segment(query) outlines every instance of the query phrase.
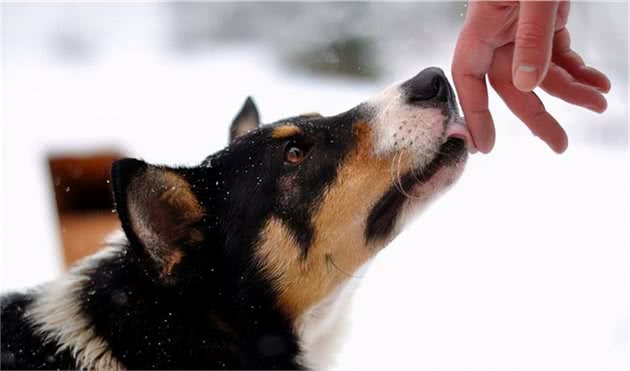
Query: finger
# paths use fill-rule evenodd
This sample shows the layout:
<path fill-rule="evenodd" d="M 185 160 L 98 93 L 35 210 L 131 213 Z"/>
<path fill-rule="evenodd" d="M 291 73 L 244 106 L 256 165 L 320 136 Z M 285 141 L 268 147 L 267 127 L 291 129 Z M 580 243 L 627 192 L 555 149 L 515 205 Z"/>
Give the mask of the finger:
<path fill-rule="evenodd" d="M 515 40 L 515 49 L 512 69 L 514 86 L 522 91 L 532 91 L 544 79 L 551 57 L 552 43 L 556 13 L 558 2 L 522 2 L 520 12 Z"/>
<path fill-rule="evenodd" d="M 610 90 L 611 84 L 606 75 L 593 68 L 585 66 L 584 62 L 578 54 L 570 48 L 570 35 L 568 29 L 564 28 L 555 33 L 553 41 L 553 52 L 552 61 L 563 68 L 577 80 L 592 86 L 605 93 Z"/>
<path fill-rule="evenodd" d="M 491 84 L 513 113 L 530 128 L 533 134 L 542 139 L 553 150 L 558 153 L 564 152 L 568 145 L 568 138 L 566 133 L 554 117 L 549 114 L 540 100 L 534 92 L 523 92 L 517 89 L 510 83 L 506 81 L 502 82 L 491 82 Z"/>
<path fill-rule="evenodd" d="M 557 31 L 565 27 L 568 21 L 568 17 L 570 12 L 570 1 L 560 1 L 557 10 L 555 22 L 555 30 Z"/>
<path fill-rule="evenodd" d="M 466 122 L 476 147 L 483 153 L 488 153 L 492 150 L 495 140 L 495 131 L 492 117 L 488 109 L 488 94 L 485 79 L 485 75 L 492 61 L 493 48 L 490 44 L 470 35 L 465 28 L 460 34 L 456 47 L 452 68 L 452 75 Z"/>
<path fill-rule="evenodd" d="M 545 78 L 540 86 L 548 93 L 569 103 L 573 104 L 601 113 L 607 108 L 607 102 L 604 96 L 594 87 L 584 84 L 577 80 L 561 67 L 552 63 Z"/>

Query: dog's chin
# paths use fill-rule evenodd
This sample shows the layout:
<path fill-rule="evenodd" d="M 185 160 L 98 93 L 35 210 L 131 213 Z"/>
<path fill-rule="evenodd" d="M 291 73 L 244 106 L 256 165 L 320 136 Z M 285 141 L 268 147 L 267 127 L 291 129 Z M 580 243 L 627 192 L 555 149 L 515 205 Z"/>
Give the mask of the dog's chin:
<path fill-rule="evenodd" d="M 410 180 L 409 190 L 402 195 L 406 200 L 405 204 L 401 213 L 409 214 L 412 210 L 417 212 L 448 189 L 459 179 L 463 172 L 468 155 L 467 142 L 463 138 L 457 137 L 449 137 L 447 141 L 440 147 L 439 153 L 432 162 L 420 171 L 417 170 L 409 173 Z"/>
<path fill-rule="evenodd" d="M 394 238 L 411 217 L 416 215 L 460 178 L 468 156 L 467 140 L 459 136 L 450 136 L 440 147 L 438 153 L 431 162 L 423 167 L 412 170 L 403 175 L 399 180 L 379 201 L 372 211 L 368 220 L 369 230 L 387 240 Z"/>
<path fill-rule="evenodd" d="M 462 173 L 468 156 L 467 145 L 466 141 L 462 138 L 458 137 L 449 137 L 440 147 L 437 156 L 427 165 L 420 169 L 416 169 L 407 173 L 402 181 L 400 196 L 405 200 L 404 206 L 401 212 L 410 211 L 414 209 L 420 209 L 442 193 L 458 180 Z"/>

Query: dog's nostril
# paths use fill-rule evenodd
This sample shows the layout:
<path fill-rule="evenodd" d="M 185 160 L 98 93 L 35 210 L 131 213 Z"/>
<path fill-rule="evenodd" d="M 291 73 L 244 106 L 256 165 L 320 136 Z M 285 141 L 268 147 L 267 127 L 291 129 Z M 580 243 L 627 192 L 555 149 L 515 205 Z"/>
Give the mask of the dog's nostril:
<path fill-rule="evenodd" d="M 434 87 L 436 91 L 435 99 L 445 102 L 448 101 L 449 95 L 449 84 L 445 77 L 441 76 L 434 78 Z"/>
<path fill-rule="evenodd" d="M 433 100 L 444 102 L 448 101 L 451 95 L 449 83 L 442 70 L 438 68 L 432 67 L 424 70 L 411 79 L 402 84 L 402 88 L 405 92 L 410 102 L 415 102 Z"/>

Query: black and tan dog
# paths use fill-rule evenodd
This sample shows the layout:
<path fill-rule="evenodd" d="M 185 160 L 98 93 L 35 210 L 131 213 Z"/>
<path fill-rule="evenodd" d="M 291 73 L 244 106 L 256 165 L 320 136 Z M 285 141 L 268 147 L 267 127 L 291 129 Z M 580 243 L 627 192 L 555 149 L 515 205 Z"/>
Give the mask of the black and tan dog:
<path fill-rule="evenodd" d="M 346 112 L 335 116 L 301 115 L 260 127 L 256 108 L 249 98 L 231 127 L 231 144 L 193 168 L 154 166 L 131 158 L 114 163 L 112 175 L 116 206 L 126 239 L 81 262 L 61 279 L 25 293 L 10 294 L 2 298 L 2 368 L 175 369 L 280 369 L 321 367 L 315 345 L 330 334 L 336 304 L 349 277 L 397 235 L 410 214 L 424 206 L 459 177 L 467 156 L 468 132 L 458 118 L 453 91 L 441 70 L 431 68 Z"/>

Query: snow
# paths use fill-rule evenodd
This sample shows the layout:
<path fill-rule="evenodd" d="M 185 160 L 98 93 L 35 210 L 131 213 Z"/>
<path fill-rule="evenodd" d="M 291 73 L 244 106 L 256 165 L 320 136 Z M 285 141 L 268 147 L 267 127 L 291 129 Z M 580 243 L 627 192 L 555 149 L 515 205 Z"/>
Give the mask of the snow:
<path fill-rule="evenodd" d="M 363 281 L 354 303 L 354 325 L 338 369 L 400 369 L 412 363 L 419 369 L 523 369 L 586 370 L 627 368 L 628 263 L 629 189 L 627 151 L 611 151 L 575 146 L 565 156 L 556 156 L 526 139 L 500 137 L 499 146 L 491 157 L 474 157 L 460 182 L 394 242 L 375 260 Z M 356 354 L 375 354 L 356 358 Z"/>
<path fill-rule="evenodd" d="M 567 153 L 558 156 L 541 144 L 492 94 L 491 108 L 498 126 L 497 145 L 491 155 L 473 155 L 460 182 L 413 223 L 375 261 L 364 276 L 354 302 L 351 331 L 338 358 L 338 369 L 391 369 L 407 367 L 444 370 L 483 369 L 619 370 L 628 368 L 628 328 L 630 184 L 628 143 L 618 135 L 627 135 L 628 115 L 627 74 L 615 72 L 608 111 L 601 116 L 542 96 L 547 107 L 568 130 L 570 144 Z M 153 163 L 194 164 L 226 144 L 229 124 L 248 94 L 253 96 L 265 122 L 304 112 L 338 113 L 368 99 L 390 83 L 410 77 L 421 68 L 431 65 L 448 66 L 448 55 L 399 63 L 386 82 L 360 82 L 286 72 L 266 50 L 256 45 L 225 46 L 186 57 L 159 53 L 154 41 L 143 43 L 143 36 L 118 47 L 110 40 L 108 50 L 89 63 L 69 63 L 30 51 L 3 55 L 2 78 L 2 233 L 0 290 L 28 287 L 59 276 L 62 269 L 52 187 L 44 157 L 53 151 L 94 150 L 113 146 Z M 590 56 L 607 53 L 595 43 L 587 47 Z"/>

